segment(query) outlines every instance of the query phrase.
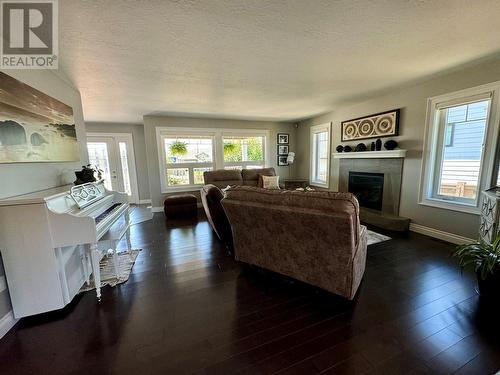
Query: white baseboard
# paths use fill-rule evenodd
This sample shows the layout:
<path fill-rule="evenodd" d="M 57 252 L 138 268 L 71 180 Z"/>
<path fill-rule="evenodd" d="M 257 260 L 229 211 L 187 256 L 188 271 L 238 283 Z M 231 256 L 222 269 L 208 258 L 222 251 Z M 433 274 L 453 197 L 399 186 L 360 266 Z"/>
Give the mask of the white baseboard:
<path fill-rule="evenodd" d="M 5 316 L 0 319 L 0 338 L 1 338 L 17 323 L 18 319 L 15 319 L 12 311 L 9 311 Z"/>
<path fill-rule="evenodd" d="M 142 200 L 139 200 L 138 204 L 150 204 L 152 203 L 151 199 L 146 199 Z"/>
<path fill-rule="evenodd" d="M 410 231 L 418 233 L 449 242 L 455 244 L 459 244 L 457 245 L 473 242 L 474 240 L 466 237 L 443 231 L 421 225 L 420 224 L 410 223 Z"/>
<path fill-rule="evenodd" d="M 0 293 L 7 289 L 7 285 L 5 275 L 1 275 L 3 276 L 0 276 Z"/>

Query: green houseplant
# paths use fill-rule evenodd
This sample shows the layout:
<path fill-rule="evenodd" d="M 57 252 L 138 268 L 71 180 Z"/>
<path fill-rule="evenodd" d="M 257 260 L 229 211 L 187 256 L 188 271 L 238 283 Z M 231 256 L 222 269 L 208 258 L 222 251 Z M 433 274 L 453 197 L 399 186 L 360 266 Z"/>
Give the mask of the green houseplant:
<path fill-rule="evenodd" d="M 498 293 L 500 286 L 500 232 L 493 243 L 489 244 L 483 241 L 475 242 L 458 246 L 453 254 L 459 259 L 459 263 L 462 268 L 472 265 L 477 275 L 479 292 L 481 296 L 488 297 L 493 296 Z"/>
<path fill-rule="evenodd" d="M 187 143 L 180 141 L 174 141 L 170 146 L 170 153 L 174 156 L 182 156 L 187 154 L 188 152 L 187 147 Z"/>

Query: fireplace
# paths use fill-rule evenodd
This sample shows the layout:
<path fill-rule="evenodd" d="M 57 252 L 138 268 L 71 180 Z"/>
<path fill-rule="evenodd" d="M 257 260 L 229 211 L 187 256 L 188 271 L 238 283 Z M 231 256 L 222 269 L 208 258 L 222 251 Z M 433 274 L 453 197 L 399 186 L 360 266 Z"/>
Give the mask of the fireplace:
<path fill-rule="evenodd" d="M 384 173 L 370 173 L 349 171 L 348 191 L 354 194 L 357 198 L 361 207 L 363 207 L 381 211 L 383 203 L 384 181 Z"/>

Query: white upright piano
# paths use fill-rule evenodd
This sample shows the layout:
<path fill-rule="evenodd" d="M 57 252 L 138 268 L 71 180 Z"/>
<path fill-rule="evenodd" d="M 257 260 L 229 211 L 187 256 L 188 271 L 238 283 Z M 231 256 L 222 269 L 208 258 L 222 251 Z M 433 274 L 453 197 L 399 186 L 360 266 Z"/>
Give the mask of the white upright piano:
<path fill-rule="evenodd" d="M 116 246 L 119 240 L 125 235 L 130 250 L 130 224 L 128 199 L 126 194 L 106 190 L 102 181 L 76 186 L 65 186 L 0 200 L 0 247 L 15 318 L 19 318 L 62 308 L 71 302 L 85 282 L 89 282 L 91 274 L 95 281 L 97 298 L 101 298 L 99 261 L 112 249 L 116 274 L 117 270 Z"/>

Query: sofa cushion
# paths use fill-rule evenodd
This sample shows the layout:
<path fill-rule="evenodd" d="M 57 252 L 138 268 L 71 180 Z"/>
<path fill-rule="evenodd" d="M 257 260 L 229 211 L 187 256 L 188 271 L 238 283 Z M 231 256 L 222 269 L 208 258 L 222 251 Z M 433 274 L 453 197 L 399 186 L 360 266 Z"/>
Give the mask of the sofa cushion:
<path fill-rule="evenodd" d="M 243 181 L 241 171 L 237 170 L 218 170 L 214 171 L 207 171 L 203 173 L 204 179 L 204 184 L 211 184 L 216 186 L 220 188 L 224 188 L 230 185 L 242 185 Z"/>
<path fill-rule="evenodd" d="M 260 175 L 267 176 L 275 176 L 276 174 L 274 168 L 270 167 L 270 168 L 248 169 L 243 169 L 241 172 L 242 179 L 243 181 L 242 185 L 245 186 L 259 186 L 259 177 Z"/>
<path fill-rule="evenodd" d="M 267 189 L 280 189 L 279 182 L 279 176 L 266 176 L 260 175 L 262 179 L 262 188 Z"/>

